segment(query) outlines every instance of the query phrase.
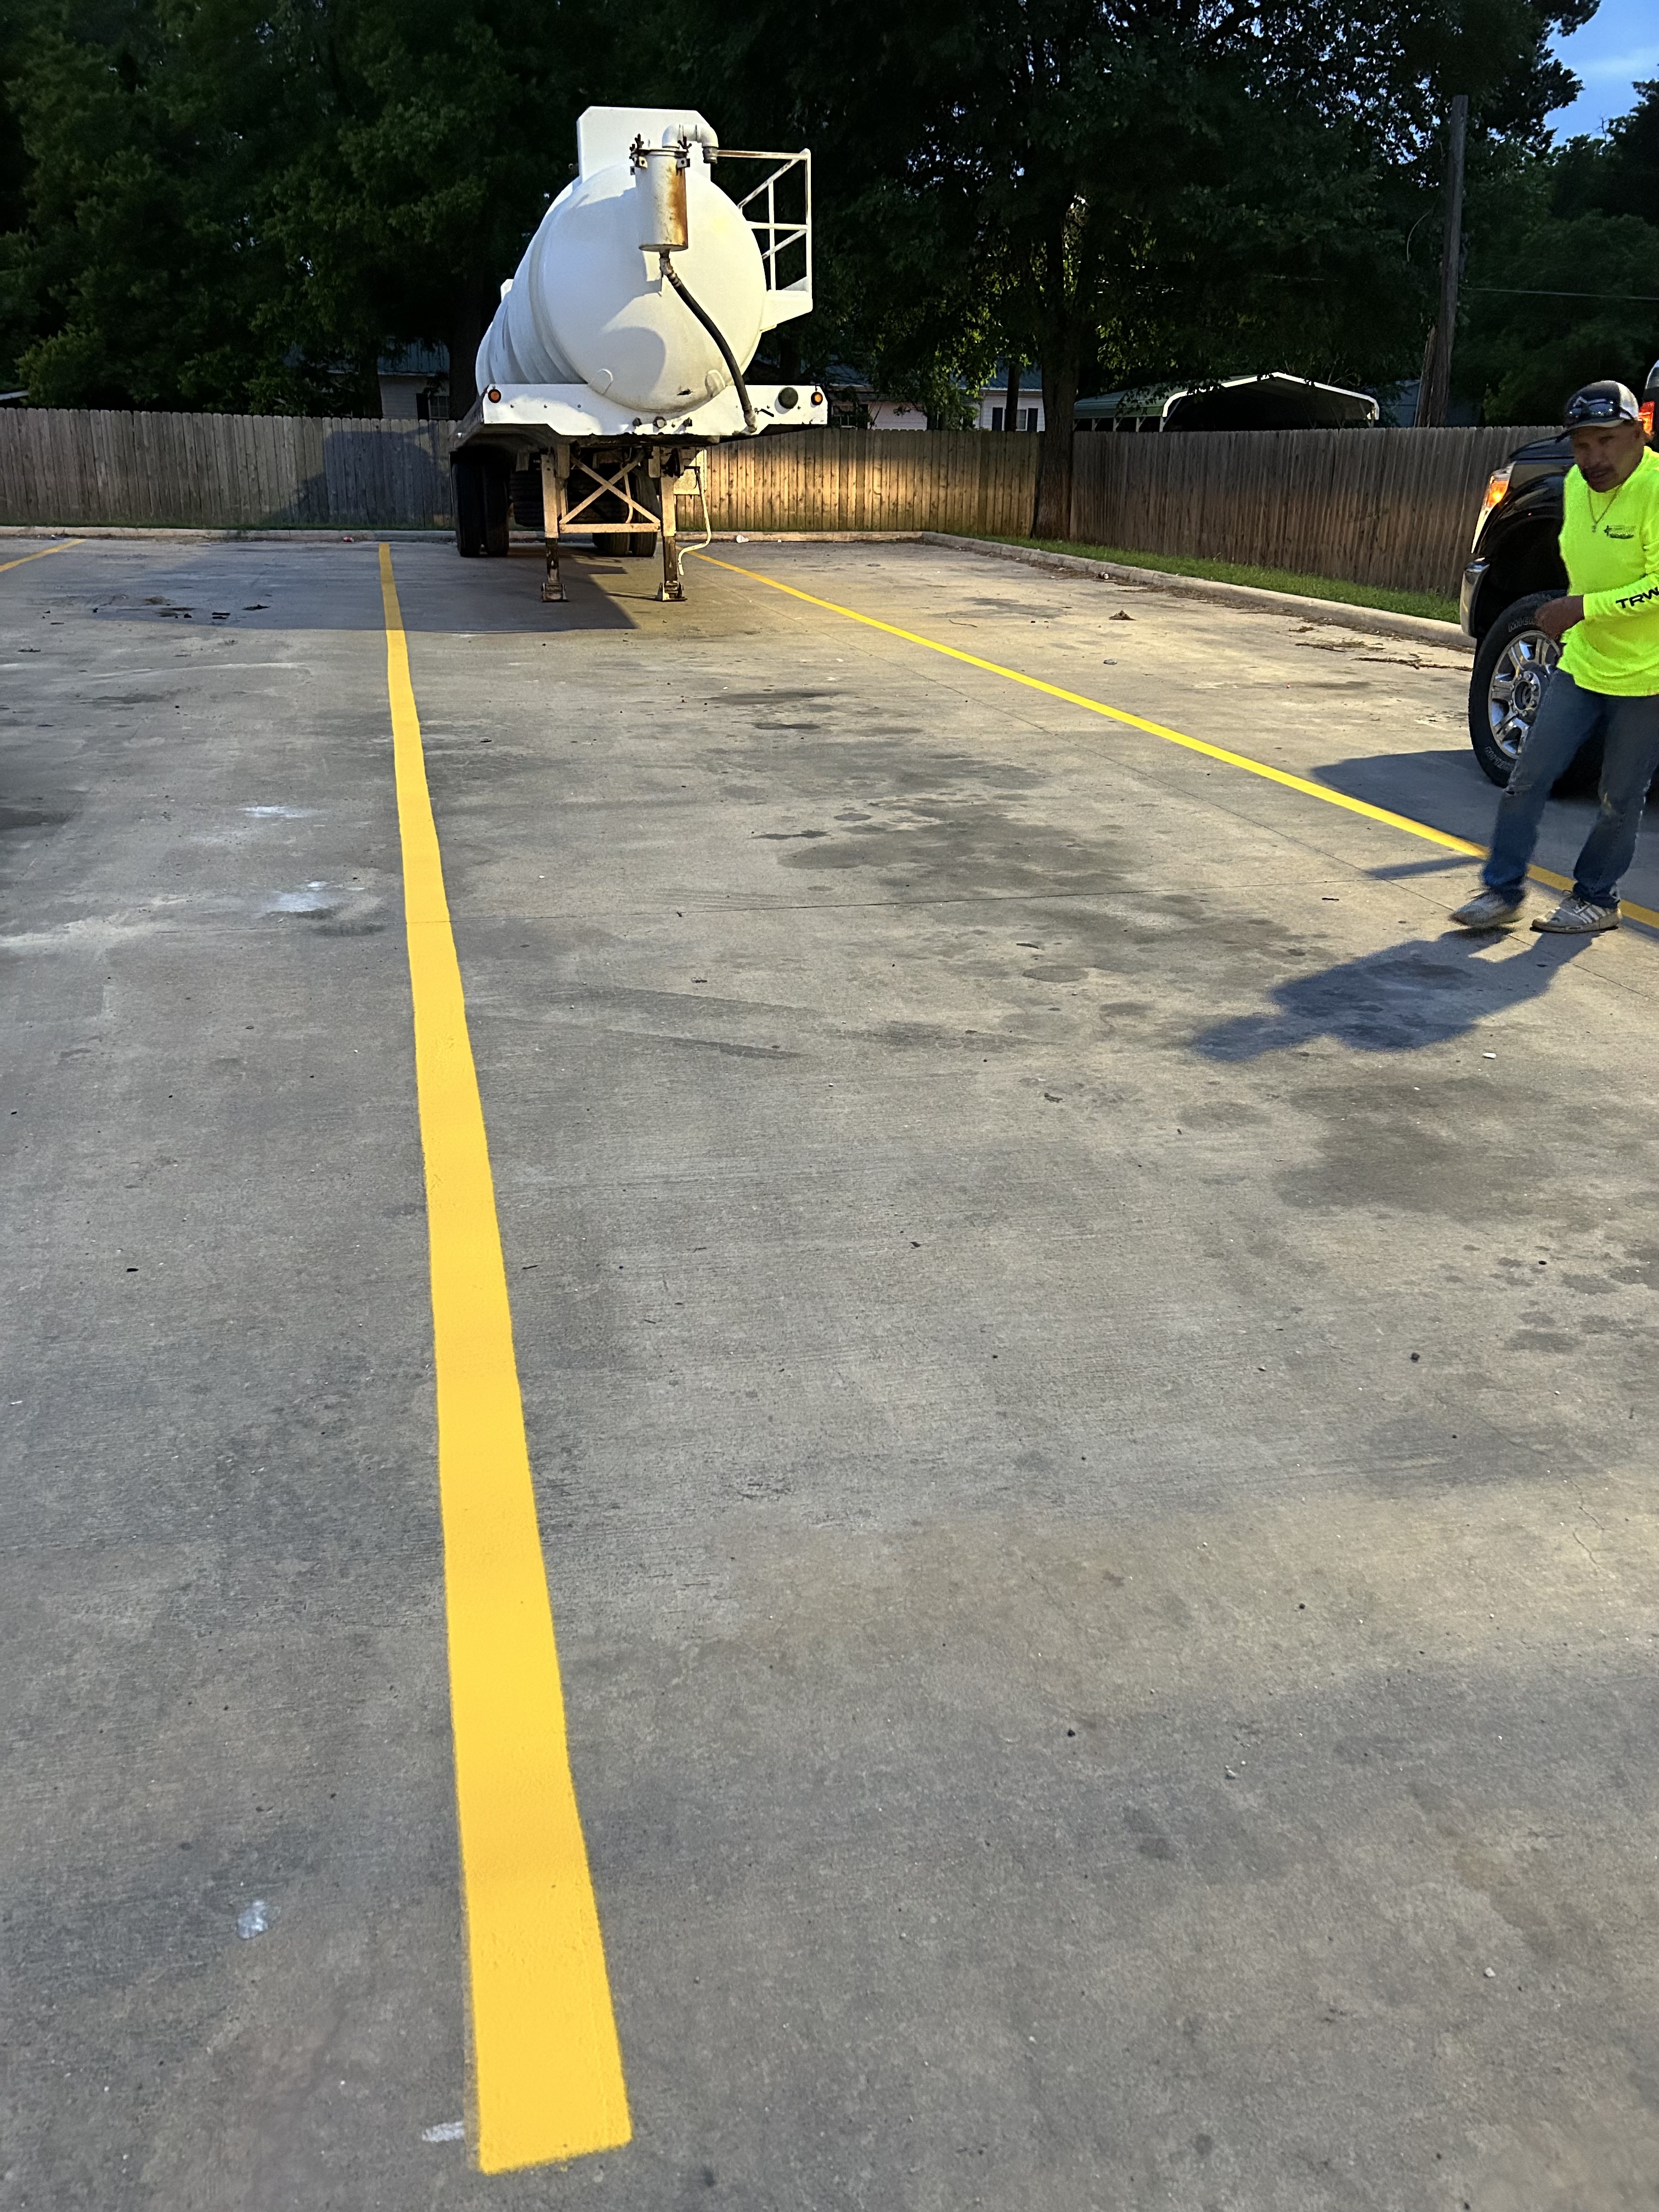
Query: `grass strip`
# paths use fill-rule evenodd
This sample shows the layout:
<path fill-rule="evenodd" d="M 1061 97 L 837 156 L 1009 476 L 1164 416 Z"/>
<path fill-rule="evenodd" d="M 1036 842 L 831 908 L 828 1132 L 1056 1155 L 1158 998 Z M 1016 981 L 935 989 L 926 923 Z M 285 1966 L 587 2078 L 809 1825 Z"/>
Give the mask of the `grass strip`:
<path fill-rule="evenodd" d="M 1435 593 L 1402 591 L 1246 564 L 1193 557 L 1176 556 L 1065 541 L 998 536 L 994 542 L 1215 581 L 1245 586 L 1340 604 L 1376 608 L 1423 617 L 1456 622 L 1459 610 L 1455 599 Z"/>

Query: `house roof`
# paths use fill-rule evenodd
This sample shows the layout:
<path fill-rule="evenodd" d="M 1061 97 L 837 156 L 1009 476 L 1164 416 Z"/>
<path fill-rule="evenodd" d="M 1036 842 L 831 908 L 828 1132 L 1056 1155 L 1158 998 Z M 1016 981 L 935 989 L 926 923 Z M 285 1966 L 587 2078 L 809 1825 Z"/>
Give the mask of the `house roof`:
<path fill-rule="evenodd" d="M 1334 426 L 1376 422 L 1380 411 L 1374 396 L 1283 372 L 1266 372 L 1255 375 L 1152 384 L 1079 401 L 1074 412 L 1080 420 L 1113 422 L 1133 421 L 1163 428 L 1210 427 L 1206 416 L 1218 416 L 1230 427 Z"/>
<path fill-rule="evenodd" d="M 428 377 L 448 374 L 449 357 L 447 346 L 413 343 L 387 349 L 377 360 L 377 374 L 383 376 L 398 375 Z"/>

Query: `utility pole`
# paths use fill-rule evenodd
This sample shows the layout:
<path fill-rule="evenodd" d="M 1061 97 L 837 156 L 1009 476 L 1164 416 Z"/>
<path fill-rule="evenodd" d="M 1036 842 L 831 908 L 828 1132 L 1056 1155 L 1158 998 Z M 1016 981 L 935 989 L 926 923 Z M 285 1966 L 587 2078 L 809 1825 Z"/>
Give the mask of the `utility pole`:
<path fill-rule="evenodd" d="M 1446 424 L 1460 279 L 1465 165 L 1469 101 L 1467 93 L 1453 96 L 1449 117 L 1444 217 L 1437 318 L 1427 344 L 1414 421 L 1416 427 L 1443 427 Z"/>

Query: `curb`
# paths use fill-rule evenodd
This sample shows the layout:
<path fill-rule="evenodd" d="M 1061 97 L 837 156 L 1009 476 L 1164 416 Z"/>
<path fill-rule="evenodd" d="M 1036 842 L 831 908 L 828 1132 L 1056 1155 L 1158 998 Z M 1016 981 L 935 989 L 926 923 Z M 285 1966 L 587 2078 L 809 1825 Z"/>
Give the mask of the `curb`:
<path fill-rule="evenodd" d="M 1468 654 L 1474 653 L 1474 641 L 1454 623 L 1218 581 L 933 532 L 919 533 L 924 543 L 1060 573 L 1079 574 L 1272 613 L 1297 615 L 1304 622 L 1406 639 Z"/>

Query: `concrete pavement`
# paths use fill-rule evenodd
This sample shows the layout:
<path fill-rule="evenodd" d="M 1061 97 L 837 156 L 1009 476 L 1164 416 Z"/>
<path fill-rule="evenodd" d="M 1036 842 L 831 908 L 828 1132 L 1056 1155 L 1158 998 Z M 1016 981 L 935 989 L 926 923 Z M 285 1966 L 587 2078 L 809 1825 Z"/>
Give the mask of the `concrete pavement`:
<path fill-rule="evenodd" d="M 1650 1454 L 1659 1228 L 1648 1124 L 1659 1063 L 1656 939 L 1467 941 L 1442 925 L 1468 864 L 1389 829 L 698 562 L 684 607 L 655 605 L 647 563 L 573 561 L 568 605 L 541 608 L 537 567 L 400 547 L 394 557 L 491 1147 L 571 1742 L 635 2123 L 629 2147 L 565 2166 L 483 2178 L 447 2130 L 464 2115 L 465 1946 L 456 1873 L 422 1187 L 374 549 L 155 547 L 82 544 L 1 575 L 8 1270 L 3 1474 L 5 2037 L 0 2208 L 776 2207 L 1561 2210 L 1659 2202 Z M 1467 658 L 914 547 L 744 546 L 723 560 L 1476 840 L 1492 813 L 1460 721 Z M 1569 866 L 1583 809 L 1554 818 L 1547 862 Z M 1659 907 L 1651 856 L 1628 889 Z"/>

